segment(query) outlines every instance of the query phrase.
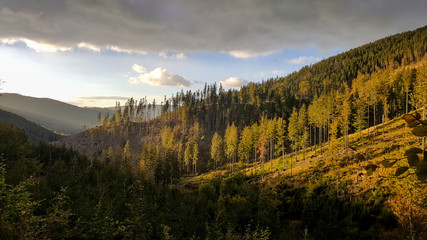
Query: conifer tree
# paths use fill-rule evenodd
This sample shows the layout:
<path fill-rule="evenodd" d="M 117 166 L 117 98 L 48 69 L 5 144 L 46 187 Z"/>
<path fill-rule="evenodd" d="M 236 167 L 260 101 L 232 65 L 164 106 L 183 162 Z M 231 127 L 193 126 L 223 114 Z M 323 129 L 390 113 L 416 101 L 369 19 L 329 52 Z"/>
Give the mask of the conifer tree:
<path fill-rule="evenodd" d="M 236 158 L 236 153 L 238 146 L 238 140 L 239 142 L 238 135 L 238 131 L 236 126 L 235 126 L 233 122 L 232 125 L 228 125 L 228 126 L 225 132 L 225 137 L 226 154 L 230 161 L 232 165 L 232 173 L 234 170 L 234 165 Z"/>
<path fill-rule="evenodd" d="M 284 162 L 285 146 L 286 135 L 285 134 L 286 129 L 286 124 L 284 119 L 282 118 L 277 118 L 275 125 L 276 125 L 276 141 L 278 146 L 280 146 L 280 148 L 278 148 L 276 152 L 276 156 L 279 156 L 281 151 L 283 163 Z"/>
<path fill-rule="evenodd" d="M 216 132 L 215 133 L 211 142 L 211 157 L 214 161 L 214 165 L 215 171 L 217 168 L 219 163 L 220 164 L 221 164 L 223 159 L 224 153 L 224 145 L 223 140 L 220 135 Z"/>
<path fill-rule="evenodd" d="M 251 135 L 252 135 L 250 126 L 245 126 L 240 136 L 240 141 L 238 147 L 238 151 L 239 159 L 244 162 L 249 162 L 250 154 L 253 147 L 252 146 L 252 142 Z"/>
<path fill-rule="evenodd" d="M 304 103 L 299 110 L 298 114 L 297 133 L 297 139 L 298 145 L 300 149 L 302 148 L 305 154 L 305 149 L 308 145 L 308 134 L 307 132 L 308 118 L 306 106 Z"/>
<path fill-rule="evenodd" d="M 184 154 L 184 161 L 187 168 L 187 174 L 188 174 L 190 166 L 191 166 L 192 162 L 191 163 L 192 159 L 192 149 L 191 145 L 188 144 L 185 149 Z"/>
<path fill-rule="evenodd" d="M 199 148 L 198 143 L 194 143 L 193 145 L 192 158 L 194 171 L 194 175 L 198 174 L 197 173 L 197 163 L 199 159 Z"/>
<path fill-rule="evenodd" d="M 120 106 L 120 102 L 117 101 L 116 103 L 115 112 L 115 121 L 118 122 L 122 120 L 122 111 Z"/>
<path fill-rule="evenodd" d="M 291 115 L 288 121 L 288 138 L 292 143 L 292 145 L 291 146 L 294 151 L 298 148 L 298 113 L 295 107 L 294 107 Z"/>
<path fill-rule="evenodd" d="M 268 151 L 267 146 L 268 148 L 268 141 L 264 133 L 262 133 L 259 138 L 257 144 L 257 145 L 259 156 L 261 162 L 262 168 L 262 173 L 264 170 L 264 163 L 267 157 Z"/>
<path fill-rule="evenodd" d="M 340 111 L 340 117 L 341 127 L 341 132 L 343 136 L 343 146 L 345 150 L 348 146 L 348 138 L 350 121 L 351 111 L 350 98 L 350 94 L 349 90 L 347 86 L 345 86 L 344 94 L 340 97 L 342 97 L 342 101 Z"/>
<path fill-rule="evenodd" d="M 288 139 L 292 142 L 291 145 L 292 150 L 295 152 L 295 151 L 298 147 L 298 113 L 295 107 L 294 107 L 291 115 L 288 121 Z M 291 177 L 292 175 L 292 156 L 291 158 Z"/>

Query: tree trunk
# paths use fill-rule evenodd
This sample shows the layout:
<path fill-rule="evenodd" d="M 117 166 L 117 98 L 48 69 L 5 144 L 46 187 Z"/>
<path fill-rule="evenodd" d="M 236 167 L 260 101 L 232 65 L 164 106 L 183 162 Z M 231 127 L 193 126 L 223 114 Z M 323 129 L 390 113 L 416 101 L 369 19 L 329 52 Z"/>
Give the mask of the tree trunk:
<path fill-rule="evenodd" d="M 285 165 L 284 150 L 284 140 L 282 143 L 282 154 L 283 166 L 285 170 Z"/>
<path fill-rule="evenodd" d="M 374 134 L 376 137 L 376 131 L 375 133 L 376 127 L 376 104 L 374 104 L 374 120 L 373 118 L 374 122 Z"/>
<path fill-rule="evenodd" d="M 408 88 L 406 91 L 406 115 L 408 112 Z"/>
<path fill-rule="evenodd" d="M 426 137 L 422 137 L 422 141 L 423 157 L 423 161 L 426 161 L 427 159 L 427 155 L 425 149 L 425 141 Z M 426 119 L 425 108 L 427 107 L 424 107 L 423 110 L 423 118 L 421 119 L 425 120 Z"/>

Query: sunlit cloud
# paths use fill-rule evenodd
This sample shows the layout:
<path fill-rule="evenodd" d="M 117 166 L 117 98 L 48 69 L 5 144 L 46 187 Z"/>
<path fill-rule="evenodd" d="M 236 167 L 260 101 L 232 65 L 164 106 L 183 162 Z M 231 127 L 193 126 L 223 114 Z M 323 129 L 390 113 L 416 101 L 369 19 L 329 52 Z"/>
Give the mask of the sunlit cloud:
<path fill-rule="evenodd" d="M 229 54 L 236 58 L 242 58 L 244 59 L 258 57 L 266 56 L 274 53 L 279 51 L 267 51 L 263 52 L 251 51 L 230 51 Z"/>
<path fill-rule="evenodd" d="M 170 59 L 185 60 L 187 59 L 187 56 L 183 53 L 173 54 L 169 54 L 165 52 L 161 52 L 160 54 L 159 52 L 159 56 L 166 59 Z"/>
<path fill-rule="evenodd" d="M 133 64 L 132 67 L 133 70 L 138 73 L 147 73 L 147 69 L 137 64 Z"/>
<path fill-rule="evenodd" d="M 106 49 L 108 49 L 115 52 L 122 53 L 126 53 L 130 54 L 134 52 L 133 51 L 129 49 L 124 49 L 117 46 L 110 46 Z M 147 54 L 146 52 L 138 51 L 136 52 L 134 53 L 136 53 L 144 55 Z"/>
<path fill-rule="evenodd" d="M 77 45 L 78 48 L 85 49 L 95 52 L 101 52 L 101 48 L 92 44 L 87 43 L 83 42 Z"/>
<path fill-rule="evenodd" d="M 63 52 L 64 51 L 68 51 L 71 49 L 69 48 L 60 46 L 56 46 L 51 44 L 38 42 L 29 39 L 23 38 L 4 38 L 0 40 L 2 44 L 12 45 L 18 43 L 24 43 L 27 47 L 32 49 L 37 52 L 42 53 L 54 53 L 59 51 Z"/>
<path fill-rule="evenodd" d="M 323 59 L 321 57 L 307 56 L 302 56 L 297 58 L 289 60 L 288 62 L 292 64 L 299 65 L 303 65 L 312 64 L 317 62 Z"/>
<path fill-rule="evenodd" d="M 137 77 L 129 77 L 129 83 L 134 84 L 139 84 L 144 83 L 153 86 L 177 86 L 185 88 L 190 86 L 190 81 L 179 75 L 172 74 L 165 69 L 160 68 L 156 68 L 149 72 L 144 67 L 134 64 L 132 67 L 135 72 L 140 73 Z"/>
<path fill-rule="evenodd" d="M 90 100 L 128 100 L 129 98 L 130 97 L 118 96 L 90 96 L 86 97 L 79 97 L 79 99 Z"/>
<path fill-rule="evenodd" d="M 249 82 L 241 78 L 237 77 L 230 77 L 225 80 L 226 81 L 222 81 L 218 82 L 224 87 L 231 88 L 239 88 L 248 84 Z"/>

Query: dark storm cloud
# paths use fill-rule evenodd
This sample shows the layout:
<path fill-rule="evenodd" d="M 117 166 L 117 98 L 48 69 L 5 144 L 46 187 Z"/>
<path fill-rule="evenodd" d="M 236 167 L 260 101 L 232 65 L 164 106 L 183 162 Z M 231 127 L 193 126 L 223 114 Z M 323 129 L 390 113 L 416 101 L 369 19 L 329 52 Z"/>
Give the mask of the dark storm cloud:
<path fill-rule="evenodd" d="M 0 41 L 9 42 L 4 39 L 26 39 L 41 43 L 70 48 L 82 43 L 102 48 L 119 49 L 141 52 L 153 52 L 160 53 L 165 51 L 186 52 L 206 51 L 211 52 L 227 52 L 239 57 L 247 57 L 266 54 L 288 47 L 293 48 L 312 46 L 323 49 L 355 47 L 359 45 L 388 35 L 423 26 L 427 21 L 427 0 L 324 0 L 232 0 L 165 0 L 161 1 L 153 0 L 140 1 L 130 0 L 115 1 L 111 0 L 19 0 L 1 0 L 0 5 Z"/>

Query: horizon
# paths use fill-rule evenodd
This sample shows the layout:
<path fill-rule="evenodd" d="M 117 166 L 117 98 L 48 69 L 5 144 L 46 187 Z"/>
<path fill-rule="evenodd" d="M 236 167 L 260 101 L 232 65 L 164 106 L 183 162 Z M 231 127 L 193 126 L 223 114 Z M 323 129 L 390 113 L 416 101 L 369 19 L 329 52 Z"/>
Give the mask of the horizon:
<path fill-rule="evenodd" d="M 427 19 L 425 12 L 427 5 L 426 1 L 416 0 L 401 2 L 378 1 L 374 3 L 361 3 L 357 1 L 327 1 L 319 5 L 316 1 L 303 2 L 293 1 L 264 3 L 256 1 L 216 2 L 209 1 L 196 4 L 186 1 L 150 1 L 142 3 L 123 1 L 119 3 L 107 2 L 92 4 L 85 2 L 52 3 L 47 1 L 7 1 L 0 3 L 0 26 L 3 30 L 0 34 L 0 78 L 5 82 L 2 86 L 4 92 L 10 92 L 32 97 L 49 98 L 81 107 L 112 107 L 117 100 L 122 103 L 132 96 L 138 100 L 146 96 L 149 102 L 154 99 L 160 103 L 164 98 L 181 91 L 202 89 L 204 84 L 222 84 L 225 89 L 237 89 L 251 82 L 257 83 L 270 78 L 285 76 L 306 66 L 348 50 L 391 35 L 423 27 Z"/>

